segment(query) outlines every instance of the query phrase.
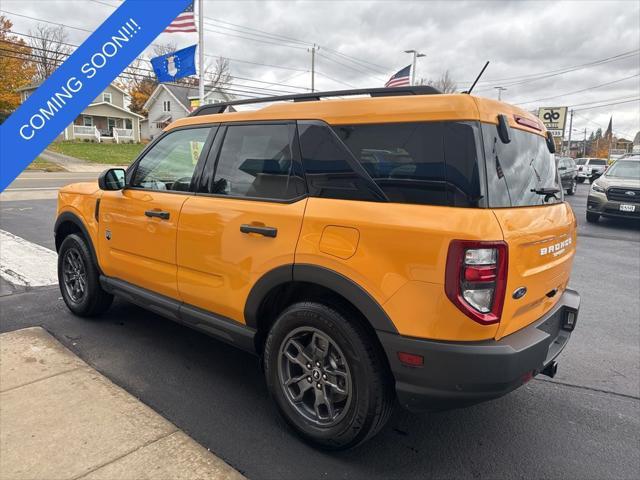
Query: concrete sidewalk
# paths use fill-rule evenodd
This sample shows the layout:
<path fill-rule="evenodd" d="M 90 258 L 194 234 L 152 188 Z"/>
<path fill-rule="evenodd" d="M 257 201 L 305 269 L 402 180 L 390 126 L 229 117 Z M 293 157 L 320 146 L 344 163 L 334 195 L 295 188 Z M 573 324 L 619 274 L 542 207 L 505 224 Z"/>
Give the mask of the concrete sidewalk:
<path fill-rule="evenodd" d="M 242 479 L 241 475 L 223 461 L 209 452 L 168 421 L 90 367 L 58 342 L 42 328 L 36 327 L 0 334 L 0 480 L 41 479 Z"/>
<path fill-rule="evenodd" d="M 62 154 L 48 149 L 45 149 L 40 155 L 41 158 L 45 160 L 56 164 L 63 168 L 68 172 L 81 173 L 85 173 L 89 172 L 94 173 L 99 173 L 109 168 L 116 168 L 118 167 L 125 168 L 129 165 L 102 164 L 94 163 L 81 159 Z"/>

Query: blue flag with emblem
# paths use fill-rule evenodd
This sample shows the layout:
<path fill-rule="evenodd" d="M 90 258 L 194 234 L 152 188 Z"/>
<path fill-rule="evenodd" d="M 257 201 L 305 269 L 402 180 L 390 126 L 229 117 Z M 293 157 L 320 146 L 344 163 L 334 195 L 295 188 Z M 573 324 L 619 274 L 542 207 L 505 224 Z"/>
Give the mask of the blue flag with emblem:
<path fill-rule="evenodd" d="M 171 82 L 187 76 L 196 74 L 195 57 L 196 44 L 192 46 L 167 54 L 151 59 L 151 62 L 159 82 Z"/>

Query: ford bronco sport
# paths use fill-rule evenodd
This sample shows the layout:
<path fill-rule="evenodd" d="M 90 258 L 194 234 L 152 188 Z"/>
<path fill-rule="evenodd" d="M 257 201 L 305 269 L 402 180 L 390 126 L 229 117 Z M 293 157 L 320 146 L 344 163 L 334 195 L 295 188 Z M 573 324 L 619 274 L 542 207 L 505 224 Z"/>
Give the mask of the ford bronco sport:
<path fill-rule="evenodd" d="M 564 348 L 577 321 L 580 295 L 567 288 L 576 246 L 576 218 L 563 196 L 549 138 L 536 116 L 506 104 L 465 94 L 444 95 L 427 86 L 318 93 L 265 99 L 270 104 L 254 111 L 225 112 L 229 106 L 258 101 L 252 100 L 202 106 L 186 118 L 173 122 L 126 170 L 108 169 L 96 182 L 68 185 L 59 191 L 55 241 L 59 256 L 59 283 L 64 301 L 73 313 L 86 317 L 104 313 L 115 295 L 262 357 L 266 382 L 279 411 L 299 436 L 326 449 L 350 448 L 367 440 L 385 424 L 396 401 L 413 412 L 453 408 L 503 396 L 539 374 L 554 375 L 558 353 Z"/>

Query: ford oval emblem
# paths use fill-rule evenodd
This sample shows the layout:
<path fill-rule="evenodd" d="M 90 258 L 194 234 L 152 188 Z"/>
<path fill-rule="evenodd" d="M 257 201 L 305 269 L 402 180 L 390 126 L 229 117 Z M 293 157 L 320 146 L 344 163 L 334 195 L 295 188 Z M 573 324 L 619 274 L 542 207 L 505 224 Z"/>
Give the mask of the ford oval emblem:
<path fill-rule="evenodd" d="M 527 292 L 527 288 L 525 287 L 520 287 L 513 292 L 512 297 L 517 300 L 523 297 L 524 297 Z"/>

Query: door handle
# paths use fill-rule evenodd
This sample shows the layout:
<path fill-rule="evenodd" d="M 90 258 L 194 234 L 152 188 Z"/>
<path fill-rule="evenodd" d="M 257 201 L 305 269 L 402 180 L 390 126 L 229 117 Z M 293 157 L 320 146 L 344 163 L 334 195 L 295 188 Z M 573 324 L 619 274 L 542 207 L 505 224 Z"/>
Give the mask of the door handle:
<path fill-rule="evenodd" d="M 245 224 L 240 225 L 240 231 L 245 234 L 254 233 L 262 235 L 268 237 L 275 238 L 277 235 L 277 228 L 265 226 L 260 226 Z"/>
<path fill-rule="evenodd" d="M 154 217 L 159 218 L 163 220 L 168 220 L 170 217 L 170 213 L 166 211 L 154 210 L 148 210 L 144 212 L 147 217 Z"/>

